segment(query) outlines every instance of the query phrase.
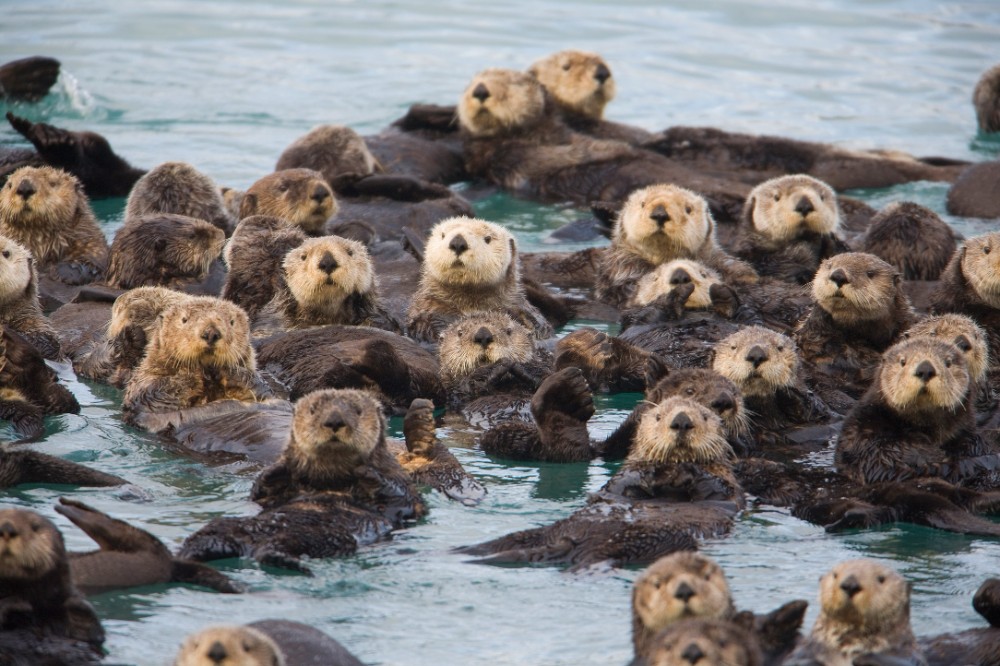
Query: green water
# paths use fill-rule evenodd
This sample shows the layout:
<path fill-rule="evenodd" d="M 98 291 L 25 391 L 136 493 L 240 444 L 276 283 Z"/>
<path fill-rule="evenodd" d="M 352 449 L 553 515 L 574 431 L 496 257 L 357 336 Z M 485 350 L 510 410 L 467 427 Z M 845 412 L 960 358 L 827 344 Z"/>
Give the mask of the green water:
<path fill-rule="evenodd" d="M 452 103 L 474 72 L 488 66 L 525 67 L 543 54 L 570 47 L 599 51 L 609 61 L 619 86 L 607 116 L 653 129 L 673 124 L 701 125 L 968 159 L 987 159 L 1000 153 L 1000 142 L 976 135 L 969 98 L 977 76 L 1000 56 L 1000 11 L 994 2 L 746 0 L 663 3 L 652 2 L 436 3 L 430 7 L 388 2 L 252 1 L 68 2 L 0 0 L 0 62 L 37 53 L 60 58 L 65 73 L 55 92 L 38 105 L 15 105 L 15 112 L 74 129 L 96 129 L 136 165 L 150 167 L 167 160 L 186 160 L 227 186 L 245 187 L 270 170 L 283 147 L 318 123 L 342 123 L 367 133 L 377 131 L 415 101 Z M 237 597 L 161 585 L 93 598 L 108 632 L 109 663 L 167 665 L 184 635 L 207 624 L 277 617 L 306 621 L 340 640 L 368 664 L 621 664 L 629 659 L 629 593 L 636 570 L 573 577 L 551 568 L 500 568 L 469 564 L 448 549 L 567 516 L 614 471 L 605 464 L 511 466 L 482 456 L 462 433 L 442 431 L 464 465 L 490 489 L 481 507 L 468 509 L 430 495 L 427 521 L 353 558 L 313 562 L 314 577 L 292 575 L 233 560 L 219 565 L 253 591 Z M 982 624 L 970 606 L 971 593 L 985 576 L 996 575 L 1000 543 L 902 526 L 833 536 L 777 510 L 746 512 L 729 537 L 707 542 L 704 550 L 723 564 L 740 607 L 764 611 L 793 598 L 815 599 L 817 579 L 835 560 L 871 556 L 897 568 L 914 583 L 913 623 L 923 635 Z M 120 423 L 120 392 L 67 378 L 83 407 L 81 415 L 50 418 L 45 439 L 33 447 L 124 476 L 148 494 L 145 502 L 124 491 L 23 487 L 0 494 L 0 504 L 30 507 L 56 519 L 71 549 L 92 548 L 90 540 L 51 509 L 56 497 L 66 492 L 155 533 L 173 547 L 215 515 L 251 515 L 257 508 L 246 500 L 253 476 L 236 468 L 209 468 L 165 453 L 155 440 Z M 513 228 L 525 249 L 552 249 L 547 232 L 578 216 L 573 208 L 543 207 L 497 195 L 478 204 L 480 215 Z M 874 205 L 911 199 L 943 213 L 945 186 L 921 183 L 859 194 Z M 622 420 L 638 396 L 599 396 L 591 435 L 603 438 Z M 94 203 L 109 237 L 122 222 L 122 199 Z M 989 223 L 945 217 L 966 235 L 992 228 Z M 0 128 L 0 143 L 19 143 L 12 130 Z"/>

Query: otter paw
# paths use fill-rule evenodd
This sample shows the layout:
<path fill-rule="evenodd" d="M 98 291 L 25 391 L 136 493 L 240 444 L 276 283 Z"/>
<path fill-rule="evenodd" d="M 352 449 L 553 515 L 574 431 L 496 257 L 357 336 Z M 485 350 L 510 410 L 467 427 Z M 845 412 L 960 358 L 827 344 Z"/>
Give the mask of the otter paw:
<path fill-rule="evenodd" d="M 714 284 L 710 286 L 709 293 L 714 311 L 721 316 L 729 319 L 733 318 L 736 314 L 740 304 L 739 298 L 733 289 L 723 284 Z"/>
<path fill-rule="evenodd" d="M 437 440 L 432 401 L 426 399 L 418 398 L 413 400 L 404 418 L 404 435 L 407 449 L 412 452 L 416 451 L 429 450 Z"/>
<path fill-rule="evenodd" d="M 541 421 L 547 413 L 556 412 L 567 415 L 576 420 L 586 422 L 592 417 L 595 411 L 591 390 L 580 368 L 571 367 L 555 372 L 544 380 L 532 397 L 531 410 L 536 419 Z"/>

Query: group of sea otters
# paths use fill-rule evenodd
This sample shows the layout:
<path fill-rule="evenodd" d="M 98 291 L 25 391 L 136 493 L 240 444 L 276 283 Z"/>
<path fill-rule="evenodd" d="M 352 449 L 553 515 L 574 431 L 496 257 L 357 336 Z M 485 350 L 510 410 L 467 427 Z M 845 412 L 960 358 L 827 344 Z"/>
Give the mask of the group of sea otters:
<path fill-rule="evenodd" d="M 126 480 L 19 445 L 42 437 L 46 415 L 77 412 L 80 406 L 45 361 L 69 360 L 79 376 L 123 389 L 122 420 L 158 436 L 170 450 L 208 461 L 239 457 L 262 467 L 250 493 L 262 511 L 253 517 L 220 517 L 199 528 L 174 555 L 156 537 L 67 497 L 55 509 L 96 541 L 100 550 L 69 554 L 54 523 L 27 509 L 0 509 L 0 664 L 98 664 L 105 633 L 85 594 L 159 582 L 185 582 L 232 594 L 243 588 L 203 562 L 236 556 L 308 573 L 302 558 L 343 557 L 415 523 L 428 512 L 418 488 L 428 487 L 473 508 L 488 492 L 435 436 L 435 407 L 469 423 L 483 451 L 500 459 L 555 462 L 624 461 L 606 485 L 566 519 L 459 549 L 483 562 L 553 563 L 571 568 L 651 564 L 634 583 L 633 605 L 634 664 L 692 666 L 786 664 L 1000 664 L 1000 579 L 986 579 L 972 602 L 990 626 L 918 639 L 909 623 L 910 583 L 871 559 L 840 562 L 821 578 L 819 618 L 803 636 L 804 600 L 764 614 L 736 610 L 722 569 L 696 551 L 699 539 L 726 534 L 748 502 L 780 506 L 831 531 L 902 521 L 973 535 L 999 536 L 1000 456 L 1000 231 L 964 240 L 927 207 L 899 202 L 878 211 L 837 191 L 923 180 L 950 182 L 948 209 L 959 216 L 1000 217 L 1000 166 L 882 151 L 850 151 L 823 144 L 681 126 L 654 133 L 602 119 L 616 86 L 608 64 L 595 54 L 565 50 L 536 62 L 525 72 L 490 68 L 474 76 L 455 107 L 417 105 L 380 135 L 363 137 L 343 126 L 318 126 L 282 152 L 274 170 L 243 192 L 220 186 L 185 162 L 167 162 L 145 172 L 116 155 L 102 136 L 6 117 L 35 148 L 0 151 L 0 415 L 21 440 L 0 448 L 0 488 L 31 482 L 114 487 Z M 212 627 L 185 640 L 176 665 L 361 664 L 337 642 L 303 623 L 267 619 L 247 626 Z M 448 186 L 471 179 L 534 200 L 589 206 L 594 216 L 555 232 L 565 238 L 610 237 L 610 246 L 571 252 L 523 253 L 503 225 L 475 218 L 470 203 Z M 55 80 L 58 61 L 32 57 L 0 67 L 0 94 L 38 100 Z M 605 442 L 588 436 L 594 391 L 644 391 L 645 398 Z M 1000 65 L 986 72 L 973 93 L 981 132 L 1000 132 Z M 128 195 L 124 223 L 108 245 L 88 199 Z M 617 336 L 585 327 L 554 338 L 571 318 L 621 324 Z M 386 414 L 404 414 L 405 443 L 386 439 Z"/>

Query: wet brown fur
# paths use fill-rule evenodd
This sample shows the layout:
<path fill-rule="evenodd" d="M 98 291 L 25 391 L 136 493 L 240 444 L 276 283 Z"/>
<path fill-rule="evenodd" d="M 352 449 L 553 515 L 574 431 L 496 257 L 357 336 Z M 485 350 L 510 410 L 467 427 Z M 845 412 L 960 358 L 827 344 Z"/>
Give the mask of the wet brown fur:
<path fill-rule="evenodd" d="M 146 286 L 171 286 L 187 281 L 198 281 L 207 277 L 211 263 L 220 256 L 226 236 L 221 229 L 201 219 L 175 214 L 150 214 L 132 217 L 117 231 L 110 250 L 110 260 L 106 280 L 109 286 L 124 289 Z"/>
<path fill-rule="evenodd" d="M 255 215 L 278 217 L 302 229 L 306 234 L 314 236 L 323 234 L 326 223 L 337 211 L 337 203 L 332 191 L 321 173 L 306 168 L 295 168 L 275 172 L 256 181 L 244 194 L 240 209 L 240 220 Z"/>
<path fill-rule="evenodd" d="M 958 238 L 955 232 L 935 213 L 926 207 L 910 202 L 896 202 L 885 207 L 874 216 L 863 240 L 862 251 L 878 256 L 891 265 L 907 280 L 936 280 L 955 252 Z"/>
<path fill-rule="evenodd" d="M 223 199 L 220 188 L 206 175 L 185 162 L 164 162 L 146 173 L 135 185 L 129 195 L 126 205 L 126 222 L 153 214 L 174 214 L 199 219 L 221 229 L 227 236 L 236 224 Z"/>

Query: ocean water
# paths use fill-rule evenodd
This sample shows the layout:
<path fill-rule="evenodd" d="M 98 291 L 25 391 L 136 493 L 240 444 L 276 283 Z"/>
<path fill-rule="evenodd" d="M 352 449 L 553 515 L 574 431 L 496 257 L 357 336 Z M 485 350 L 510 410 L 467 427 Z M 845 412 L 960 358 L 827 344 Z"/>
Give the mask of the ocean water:
<path fill-rule="evenodd" d="M 40 53 L 63 62 L 63 74 L 53 93 L 39 104 L 8 107 L 20 114 L 70 128 L 99 130 L 135 165 L 149 167 L 171 159 L 190 162 L 222 184 L 243 188 L 270 171 L 283 147 L 318 123 L 347 124 L 364 133 L 377 132 L 415 102 L 453 103 L 473 73 L 488 66 L 523 68 L 547 53 L 568 47 L 597 51 L 609 61 L 617 81 L 618 97 L 608 108 L 607 117 L 652 129 L 682 124 L 820 140 L 856 148 L 893 148 L 918 154 L 982 160 L 1000 155 L 1000 140 L 977 135 L 970 97 L 976 78 L 1000 57 L 1000 9 L 995 2 L 932 2 L 925 0 L 710 0 L 699 2 L 441 2 L 437 3 L 228 0 L 83 1 L 6 0 L 0 4 L 0 62 Z M 253 590 L 242 596 L 219 595 L 183 586 L 155 586 L 93 597 L 108 633 L 108 663 L 168 665 L 185 635 L 211 623 L 287 617 L 309 623 L 337 638 L 366 663 L 412 665 L 487 662 L 495 664 L 621 664 L 631 656 L 629 600 L 634 568 L 579 576 L 541 567 L 488 567 L 469 563 L 448 549 L 566 517 L 614 472 L 610 465 L 510 465 L 491 460 L 445 429 L 458 457 L 490 490 L 482 506 L 468 509 L 431 494 L 427 521 L 351 558 L 312 562 L 313 578 L 270 570 L 242 561 L 224 561 L 220 567 Z M 837 560 L 865 556 L 887 562 L 914 582 L 912 618 L 919 635 L 983 625 L 971 608 L 971 595 L 983 578 L 997 574 L 1000 543 L 901 525 L 833 536 L 771 508 L 744 513 L 730 536 L 705 543 L 703 550 L 724 565 L 738 606 L 762 612 L 797 597 L 815 602 L 818 577 Z M 247 498 L 254 474 L 238 467 L 209 467 L 166 453 L 156 440 L 121 424 L 119 391 L 65 378 L 83 406 L 81 415 L 51 418 L 43 441 L 30 446 L 124 476 L 149 495 L 143 502 L 117 490 L 22 487 L 0 493 L 0 504 L 30 507 L 56 520 L 72 550 L 93 548 L 89 539 L 51 509 L 65 492 L 155 533 L 172 548 L 215 515 L 250 515 L 256 508 Z M 480 214 L 514 229 L 526 249 L 553 248 L 547 232 L 576 216 L 576 210 L 495 197 L 479 203 Z M 946 185 L 917 183 L 858 195 L 875 205 L 910 199 L 943 213 Z M 599 396 L 591 435 L 603 438 L 622 420 L 638 396 Z M 94 203 L 109 237 L 122 222 L 123 199 Z M 965 234 L 992 229 L 989 222 L 945 217 Z M 0 143 L 20 144 L 12 130 L 0 127 Z"/>

